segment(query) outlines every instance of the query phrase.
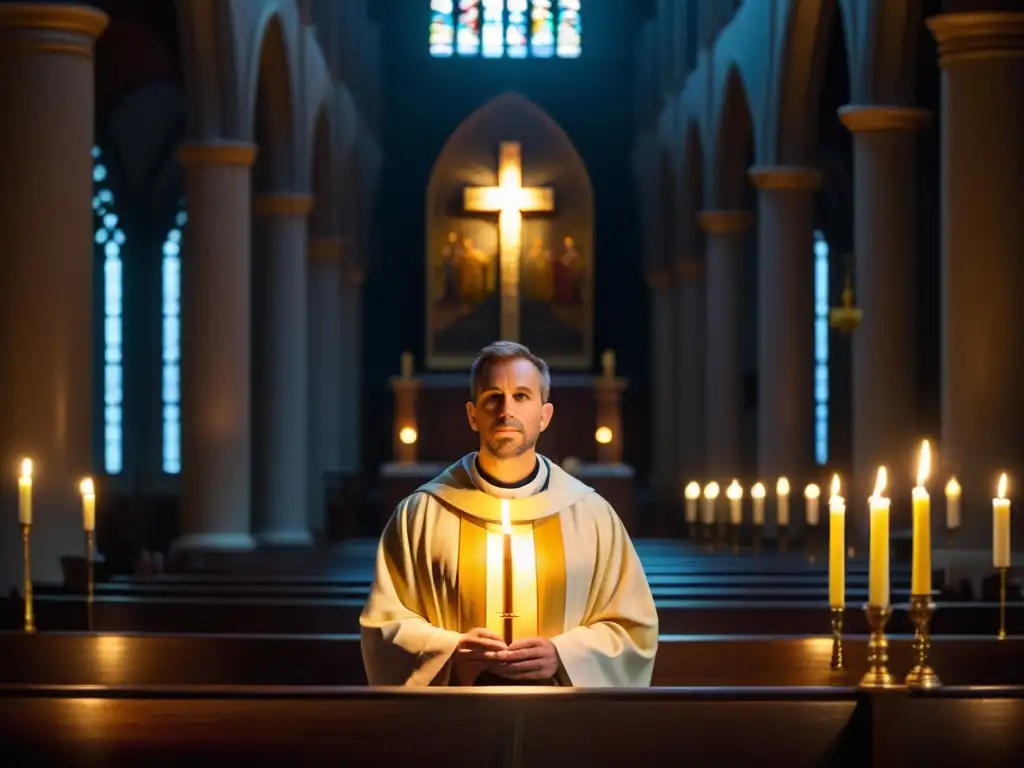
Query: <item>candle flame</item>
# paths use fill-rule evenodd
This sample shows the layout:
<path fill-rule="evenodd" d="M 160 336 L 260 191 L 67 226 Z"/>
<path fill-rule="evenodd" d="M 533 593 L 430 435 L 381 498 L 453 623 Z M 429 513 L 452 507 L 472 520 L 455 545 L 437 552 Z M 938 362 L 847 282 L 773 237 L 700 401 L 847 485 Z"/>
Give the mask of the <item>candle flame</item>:
<path fill-rule="evenodd" d="M 921 445 L 917 475 L 917 486 L 924 487 L 926 481 L 931 469 L 931 452 L 928 440 L 924 440 Z"/>
<path fill-rule="evenodd" d="M 761 482 L 757 482 L 751 489 L 751 494 L 752 498 L 759 499 L 765 498 L 766 492 L 765 486 Z"/>
<path fill-rule="evenodd" d="M 1007 487 L 1008 481 L 1006 473 L 1002 473 L 1000 477 L 997 490 L 997 495 L 999 499 L 1005 499 L 1007 491 Z"/>
<path fill-rule="evenodd" d="M 776 491 L 778 496 L 787 496 L 790 492 L 790 483 L 786 477 L 780 477 L 777 482 L 776 487 Z"/>
<path fill-rule="evenodd" d="M 31 480 L 33 475 L 33 461 L 29 458 L 24 458 L 21 462 L 20 479 L 25 480 Z"/>
<path fill-rule="evenodd" d="M 879 467 L 875 486 L 872 494 L 872 498 L 881 498 L 885 490 L 887 483 L 887 471 L 885 466 Z"/>
<path fill-rule="evenodd" d="M 834 474 L 831 483 L 830 496 L 838 498 L 840 494 L 840 479 L 838 474 Z"/>
<path fill-rule="evenodd" d="M 960 485 L 955 477 L 952 477 L 948 482 L 945 488 L 945 493 L 947 497 L 959 497 L 961 493 L 961 489 Z"/>
<path fill-rule="evenodd" d="M 82 496 L 86 496 L 95 495 L 95 490 L 93 480 L 87 477 L 80 481 L 79 489 Z"/>
<path fill-rule="evenodd" d="M 685 488 L 684 493 L 686 500 L 694 500 L 699 499 L 701 492 L 700 484 L 692 480 Z"/>
<path fill-rule="evenodd" d="M 503 534 L 511 534 L 511 528 L 509 502 L 506 498 L 501 501 L 501 522 Z"/>
<path fill-rule="evenodd" d="M 806 486 L 805 491 L 805 498 L 810 499 L 818 499 L 820 496 L 820 489 L 817 484 L 811 483 Z"/>
<path fill-rule="evenodd" d="M 720 488 L 717 482 L 712 481 L 705 486 L 704 491 L 704 495 L 706 499 L 713 500 L 717 498 L 720 492 Z"/>
<path fill-rule="evenodd" d="M 736 479 L 733 480 L 727 489 L 727 497 L 731 500 L 737 500 L 742 499 L 743 493 L 742 488 Z"/>

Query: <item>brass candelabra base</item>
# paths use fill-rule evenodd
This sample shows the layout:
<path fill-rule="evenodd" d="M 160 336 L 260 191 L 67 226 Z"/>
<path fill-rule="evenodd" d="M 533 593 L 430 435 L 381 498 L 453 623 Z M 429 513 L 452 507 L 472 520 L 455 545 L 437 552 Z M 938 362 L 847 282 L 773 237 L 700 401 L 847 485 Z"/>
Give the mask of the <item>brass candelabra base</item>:
<path fill-rule="evenodd" d="M 864 607 L 870 631 L 868 646 L 868 659 L 869 669 L 860 681 L 860 687 L 868 689 L 888 689 L 898 687 L 897 679 L 888 669 L 888 642 L 885 632 L 885 628 L 891 616 L 891 606 L 878 606 L 869 604 Z"/>
<path fill-rule="evenodd" d="M 1006 627 L 1006 604 L 1008 567 L 999 567 L 1000 580 L 999 593 L 1000 617 L 999 630 L 997 636 L 998 639 L 1005 640 L 1007 636 Z"/>
<path fill-rule="evenodd" d="M 29 633 L 34 633 L 36 629 L 34 615 L 34 600 L 33 595 L 30 540 L 31 536 L 31 524 L 21 524 L 23 547 L 24 575 L 23 580 L 24 606 L 24 632 Z"/>
<path fill-rule="evenodd" d="M 912 595 L 910 599 L 909 616 L 915 628 L 913 644 L 915 659 L 913 666 L 905 679 L 906 685 L 910 688 L 924 690 L 936 689 L 942 685 L 941 680 L 933 669 L 928 665 L 928 655 L 931 643 L 930 632 L 931 619 L 936 606 L 929 595 Z"/>
<path fill-rule="evenodd" d="M 835 607 L 830 608 L 831 617 L 832 639 L 832 650 L 830 666 L 833 671 L 842 671 L 845 669 L 843 651 L 843 630 L 844 610 L 843 606 Z"/>

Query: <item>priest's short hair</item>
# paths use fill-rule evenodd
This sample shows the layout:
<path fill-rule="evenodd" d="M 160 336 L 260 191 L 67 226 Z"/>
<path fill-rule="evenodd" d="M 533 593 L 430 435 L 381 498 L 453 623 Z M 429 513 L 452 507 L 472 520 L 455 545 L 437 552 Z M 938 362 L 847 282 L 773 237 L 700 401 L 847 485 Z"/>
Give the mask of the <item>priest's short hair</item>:
<path fill-rule="evenodd" d="M 535 366 L 540 374 L 542 385 L 541 397 L 543 402 L 547 402 L 550 396 L 551 380 L 550 368 L 544 360 L 531 352 L 527 346 L 517 342 L 504 340 L 500 340 L 492 343 L 483 348 L 471 367 L 470 376 L 470 392 L 471 400 L 475 403 L 478 397 L 480 390 L 481 379 L 488 366 L 495 360 L 520 358 L 527 360 Z"/>

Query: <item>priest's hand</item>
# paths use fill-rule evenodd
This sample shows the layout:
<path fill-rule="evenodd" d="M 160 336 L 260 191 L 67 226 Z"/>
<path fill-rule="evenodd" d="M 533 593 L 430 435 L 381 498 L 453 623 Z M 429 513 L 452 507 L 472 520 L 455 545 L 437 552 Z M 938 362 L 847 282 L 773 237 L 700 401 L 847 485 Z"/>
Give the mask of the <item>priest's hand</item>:
<path fill-rule="evenodd" d="M 496 665 L 498 654 L 506 650 L 507 646 L 499 635 L 485 628 L 475 628 L 463 634 L 453 656 L 453 672 L 458 682 L 462 685 L 473 685 L 480 674 Z"/>
<path fill-rule="evenodd" d="M 520 680 L 546 680 L 554 677 L 558 670 L 560 661 L 556 647 L 550 639 L 542 637 L 535 637 L 515 641 L 504 651 L 499 652 L 497 656 L 500 663 L 491 670 L 496 674 L 507 679 Z"/>

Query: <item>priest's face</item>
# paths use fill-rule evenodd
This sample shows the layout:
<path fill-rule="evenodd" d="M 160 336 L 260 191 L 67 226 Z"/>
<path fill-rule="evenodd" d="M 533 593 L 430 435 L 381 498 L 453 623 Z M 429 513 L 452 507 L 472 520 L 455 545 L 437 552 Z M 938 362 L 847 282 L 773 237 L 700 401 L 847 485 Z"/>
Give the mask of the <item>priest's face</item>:
<path fill-rule="evenodd" d="M 498 358 L 487 365 L 481 378 L 476 402 L 467 402 L 467 414 L 471 428 L 480 434 L 482 450 L 499 459 L 511 459 L 534 451 L 540 433 L 546 429 L 553 414 L 553 405 L 542 400 L 542 375 L 529 360 L 521 358 Z"/>

